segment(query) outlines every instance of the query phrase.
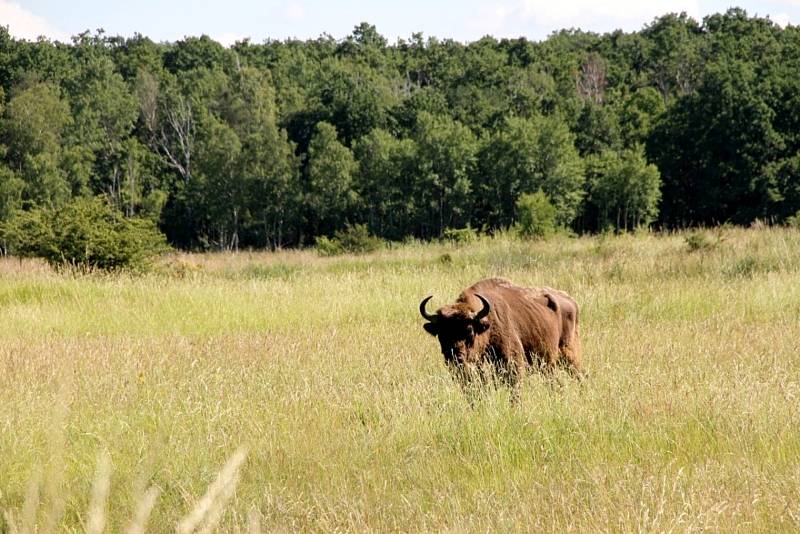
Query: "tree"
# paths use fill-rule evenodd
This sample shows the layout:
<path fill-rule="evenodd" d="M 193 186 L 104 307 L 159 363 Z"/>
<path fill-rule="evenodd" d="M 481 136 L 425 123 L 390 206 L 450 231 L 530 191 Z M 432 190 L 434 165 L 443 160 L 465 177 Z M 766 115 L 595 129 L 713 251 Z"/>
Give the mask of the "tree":
<path fill-rule="evenodd" d="M 665 101 L 674 95 L 688 95 L 697 87 L 702 67 L 701 43 L 700 39 L 701 31 L 700 25 L 684 13 L 678 14 L 669 14 L 658 18 L 641 32 L 649 44 L 647 61 L 651 82 Z"/>
<path fill-rule="evenodd" d="M 206 35 L 198 37 L 187 37 L 167 47 L 164 56 L 164 67 L 174 74 L 200 68 L 212 69 L 223 66 L 228 60 L 228 53 L 223 46 Z"/>
<path fill-rule="evenodd" d="M 586 101 L 596 104 L 602 104 L 604 101 L 604 95 L 607 83 L 606 76 L 606 66 L 605 61 L 600 54 L 593 52 L 588 54 L 586 58 L 581 65 L 579 71 L 576 76 L 576 89 L 580 97 Z"/>
<path fill-rule="evenodd" d="M 395 239 L 401 239 L 413 229 L 420 215 L 414 180 L 409 178 L 417 175 L 417 145 L 412 139 L 397 139 L 385 130 L 376 129 L 360 139 L 354 146 L 354 152 L 359 165 L 355 185 L 360 201 L 360 210 L 369 227 L 380 236 Z"/>
<path fill-rule="evenodd" d="M 370 68 L 358 65 L 352 65 L 336 60 L 325 61 L 318 83 L 320 102 L 325 111 L 326 121 L 335 126 L 345 144 L 350 146 L 354 140 L 363 136 L 373 129 L 385 126 L 388 116 L 388 110 L 394 102 L 387 81 Z"/>
<path fill-rule="evenodd" d="M 337 229 L 342 228 L 348 220 L 351 211 L 357 201 L 353 187 L 353 178 L 357 165 L 351 151 L 338 140 L 336 128 L 327 122 L 320 122 L 309 146 L 308 157 L 308 188 L 305 199 L 305 204 L 308 210 L 311 229 L 314 235 L 331 235 Z"/>
<path fill-rule="evenodd" d="M 152 152 L 158 155 L 163 165 L 178 175 L 178 180 L 169 180 L 169 196 L 164 206 L 166 222 L 163 227 L 171 242 L 184 246 L 192 246 L 196 244 L 198 233 L 196 225 L 193 195 L 200 189 L 193 181 L 193 157 L 195 153 L 196 135 L 196 104 L 179 90 L 175 79 L 166 74 L 162 82 L 147 70 L 140 70 L 134 83 L 134 90 L 139 104 L 140 121 L 144 128 L 144 137 Z"/>
<path fill-rule="evenodd" d="M 664 115 L 653 131 L 647 142 L 648 155 L 661 171 L 664 184 L 663 191 L 662 217 L 669 225 L 712 224 L 728 221 L 743 224 L 768 214 L 770 202 L 768 175 L 764 169 L 782 150 L 784 141 L 773 125 L 775 114 L 765 100 L 767 92 L 760 89 L 758 78 L 750 66 L 741 62 L 726 61 L 707 70 L 704 80 L 696 92 L 679 99 Z"/>
<path fill-rule="evenodd" d="M 286 131 L 278 127 L 275 93 L 268 75 L 251 68 L 242 68 L 234 75 L 232 82 L 234 96 L 229 105 L 228 120 L 237 133 L 242 147 L 239 165 L 241 175 L 247 180 L 249 219 L 244 222 L 249 243 L 259 246 L 281 247 L 299 216 L 298 208 L 300 192 L 299 175 L 299 161 L 294 152 L 294 145 L 289 142 Z"/>
<path fill-rule="evenodd" d="M 6 220 L 16 210 L 20 209 L 22 205 L 22 198 L 25 186 L 25 182 L 18 177 L 13 171 L 4 165 L 0 165 L 0 222 Z"/>
<path fill-rule="evenodd" d="M 557 212 L 556 208 L 551 204 L 546 194 L 540 190 L 535 193 L 526 193 L 520 196 L 516 204 L 518 219 L 519 231 L 524 237 L 535 238 L 548 238 L 555 230 L 555 223 Z"/>
<path fill-rule="evenodd" d="M 428 212 L 422 222 L 421 233 L 426 237 L 441 236 L 445 228 L 451 227 L 458 228 L 466 226 L 472 219 L 474 206 L 472 195 L 474 175 L 477 163 L 478 141 L 474 134 L 463 124 L 444 116 L 434 116 L 424 112 L 418 116 L 414 136 L 417 146 L 417 197 Z"/>
<path fill-rule="evenodd" d="M 587 164 L 589 179 L 589 195 L 587 200 L 596 215 L 596 229 L 601 230 L 611 226 L 619 230 L 626 230 L 649 224 L 654 221 L 658 214 L 658 206 L 661 196 L 660 187 L 661 183 L 658 169 L 653 164 L 648 164 L 642 146 L 619 152 L 608 150 L 598 155 L 590 157 Z"/>
<path fill-rule="evenodd" d="M 65 205 L 73 198 L 102 193 L 128 218 L 144 217 L 157 222 L 173 244 L 184 247 L 288 246 L 310 242 L 313 233 L 333 234 L 348 222 L 386 238 L 435 237 L 448 228 L 509 226 L 519 219 L 518 199 L 541 190 L 556 209 L 556 225 L 589 230 L 608 224 L 624 229 L 651 219 L 655 179 L 649 164 L 657 165 L 663 183 L 658 223 L 668 227 L 728 221 L 745 224 L 757 217 L 783 220 L 799 210 L 800 98 L 800 30 L 734 9 L 696 21 L 684 14 L 660 16 L 640 32 L 595 33 L 572 29 L 555 32 L 542 42 L 485 37 L 471 43 L 414 34 L 391 45 L 370 23 L 360 23 L 344 40 L 325 34 L 315 39 L 237 43 L 228 49 L 204 35 L 161 44 L 139 35 L 127 38 L 83 31 L 67 43 L 16 40 L 0 26 L 0 173 L 0 218 L 14 211 Z M 643 200 L 630 204 L 633 184 L 644 187 Z"/>
<path fill-rule="evenodd" d="M 166 164 L 178 172 L 185 186 L 192 180 L 192 160 L 195 138 L 195 113 L 192 101 L 173 86 L 168 85 L 163 92 L 159 83 L 150 73 L 141 70 L 137 85 L 137 89 L 142 117 L 149 132 L 150 143 L 156 151 L 162 155 Z"/>
<path fill-rule="evenodd" d="M 541 189 L 557 209 L 556 222 L 560 225 L 568 225 L 576 218 L 583 195 L 584 173 L 583 164 L 574 146 L 574 138 L 565 125 L 557 116 L 528 119 L 509 118 L 491 136 L 481 152 L 481 168 L 484 179 L 479 197 L 483 200 L 481 212 L 493 227 L 508 226 L 518 218 L 515 212 L 518 198 L 525 193 L 533 193 Z"/>
<path fill-rule="evenodd" d="M 664 101 L 655 89 L 651 87 L 646 87 L 637 90 L 624 101 L 620 115 L 620 130 L 626 147 L 632 147 L 638 144 L 644 144 L 649 136 L 655 124 L 665 110 Z"/>
<path fill-rule="evenodd" d="M 72 201 L 59 210 L 40 208 L 24 212 L 17 212 L 0 227 L 0 240 L 14 255 L 42 257 L 55 267 L 68 266 L 84 269 L 118 270 L 122 269 L 143 270 L 148 268 L 153 257 L 167 250 L 163 236 L 150 220 L 125 218 L 122 213 L 101 197 L 81 197 Z"/>
<path fill-rule="evenodd" d="M 612 148 L 616 149 L 620 148 L 621 135 L 619 119 L 614 106 L 599 104 L 587 99 L 582 106 L 575 128 L 575 144 L 582 156 L 598 153 L 606 149 Z"/>
<path fill-rule="evenodd" d="M 199 220 L 200 238 L 211 246 L 223 250 L 238 250 L 239 242 L 239 233 L 243 222 L 247 217 L 247 183 L 238 164 L 242 148 L 238 137 L 231 127 L 207 112 L 201 115 L 199 123 L 201 133 L 198 140 L 195 182 L 192 189 L 196 209 L 195 213 Z"/>
<path fill-rule="evenodd" d="M 65 173 L 61 167 L 62 149 L 62 137 L 67 127 L 72 121 L 67 103 L 61 99 L 58 88 L 48 83 L 33 83 L 22 88 L 11 98 L 6 107 L 2 127 L 3 141 L 7 147 L 6 160 L 15 176 L 25 184 L 22 193 L 22 200 L 36 206 L 56 206 L 65 202 L 70 196 L 70 189 Z M 6 178 L 7 185 L 12 181 Z"/>
<path fill-rule="evenodd" d="M 125 151 L 126 141 L 130 136 L 138 113 L 136 101 L 120 75 L 114 71 L 114 66 L 109 58 L 102 57 L 86 67 L 81 77 L 80 90 L 73 98 L 73 116 L 75 116 L 73 141 L 76 145 L 92 150 L 93 154 L 90 160 L 94 163 L 91 182 L 94 194 L 106 193 L 118 208 L 122 210 L 122 191 L 125 183 L 126 157 Z"/>

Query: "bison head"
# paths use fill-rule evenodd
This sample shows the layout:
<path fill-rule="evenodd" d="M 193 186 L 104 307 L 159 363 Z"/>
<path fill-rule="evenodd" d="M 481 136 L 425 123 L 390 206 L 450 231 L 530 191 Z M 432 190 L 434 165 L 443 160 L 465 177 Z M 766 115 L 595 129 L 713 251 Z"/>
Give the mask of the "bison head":
<path fill-rule="evenodd" d="M 433 314 L 427 313 L 425 308 L 427 303 L 433 296 L 427 296 L 420 304 L 419 309 L 422 316 L 428 321 L 423 327 L 429 334 L 438 337 L 446 363 L 458 365 L 475 363 L 483 352 L 483 343 L 479 342 L 482 334 L 488 330 L 490 323 L 488 317 L 491 310 L 491 305 L 482 295 L 475 294 L 482 304 L 482 308 L 475 312 L 467 302 L 457 302 L 453 305 L 442 307 Z"/>

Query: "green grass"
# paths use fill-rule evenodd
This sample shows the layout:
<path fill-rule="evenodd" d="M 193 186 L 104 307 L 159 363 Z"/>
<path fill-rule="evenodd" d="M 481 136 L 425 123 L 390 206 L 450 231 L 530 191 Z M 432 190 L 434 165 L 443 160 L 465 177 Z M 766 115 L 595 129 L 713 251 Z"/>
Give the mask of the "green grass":
<path fill-rule="evenodd" d="M 711 246 L 690 250 L 685 234 L 608 236 L 525 243 L 501 236 L 462 246 L 413 243 L 372 255 L 322 258 L 305 251 L 174 256 L 151 275 L 136 277 L 57 275 L 39 263 L 0 260 L 0 530 L 79 531 L 104 522 L 112 532 L 126 528 L 149 487 L 159 492 L 147 524 L 151 532 L 171 531 L 197 504 L 236 450 L 247 450 L 246 460 L 224 472 L 209 505 L 222 530 L 410 531 L 563 530 L 648 531 L 687 530 L 798 531 L 800 521 L 800 231 L 787 229 L 722 229 Z M 589 379 L 582 387 L 565 379 L 563 388 L 554 392 L 538 374 L 528 376 L 519 406 L 511 407 L 507 390 L 491 391 L 471 409 L 442 363 L 437 342 L 422 330 L 417 308 L 420 298 L 434 292 L 433 306 L 450 301 L 466 286 L 486 276 L 506 276 L 520 284 L 554 286 L 570 292 L 582 307 L 581 333 Z M 110 470 L 97 469 L 107 451 Z"/>

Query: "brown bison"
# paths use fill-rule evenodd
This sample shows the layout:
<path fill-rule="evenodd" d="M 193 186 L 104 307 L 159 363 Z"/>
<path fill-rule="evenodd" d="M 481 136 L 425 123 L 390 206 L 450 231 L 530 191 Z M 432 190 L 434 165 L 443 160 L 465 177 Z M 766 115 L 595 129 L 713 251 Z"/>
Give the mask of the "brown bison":
<path fill-rule="evenodd" d="M 474 376 L 485 377 L 485 369 L 494 370 L 512 386 L 512 399 L 518 397 L 517 387 L 528 366 L 535 365 L 551 378 L 557 364 L 563 365 L 573 376 L 583 377 L 580 361 L 580 345 L 578 331 L 578 305 L 567 293 L 549 288 L 528 288 L 517 286 L 505 279 L 494 278 L 480 281 L 463 291 L 454 304 L 442 307 L 433 314 L 426 312 L 426 305 L 432 296 L 423 299 L 419 307 L 420 312 L 427 321 L 424 330 L 438 338 L 447 365 L 468 384 Z"/>

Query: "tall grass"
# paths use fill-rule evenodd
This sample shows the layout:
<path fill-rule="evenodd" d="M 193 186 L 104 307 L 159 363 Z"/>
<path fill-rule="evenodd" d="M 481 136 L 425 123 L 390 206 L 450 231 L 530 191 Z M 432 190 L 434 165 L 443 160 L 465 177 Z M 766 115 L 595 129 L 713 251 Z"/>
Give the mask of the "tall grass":
<path fill-rule="evenodd" d="M 762 227 L 754 230 L 724 229 L 710 247 L 689 247 L 686 234 L 605 236 L 526 243 L 502 236 L 460 246 L 413 244 L 361 257 L 320 258 L 307 251 L 177 256 L 165 261 L 158 272 L 142 277 L 55 274 L 37 262 L 0 261 L 0 531 L 105 530 L 109 531 L 278 530 L 527 530 L 638 531 L 701 530 L 796 531 L 800 520 L 800 231 Z M 558 286 L 574 295 L 582 307 L 581 335 L 590 379 L 580 386 L 568 380 L 555 392 L 535 373 L 526 380 L 519 405 L 511 407 L 506 390 L 489 391 L 472 409 L 448 375 L 434 340 L 423 331 L 416 307 L 421 297 L 434 292 L 436 305 L 452 300 L 462 288 L 483 277 L 501 275 L 521 284 Z"/>

